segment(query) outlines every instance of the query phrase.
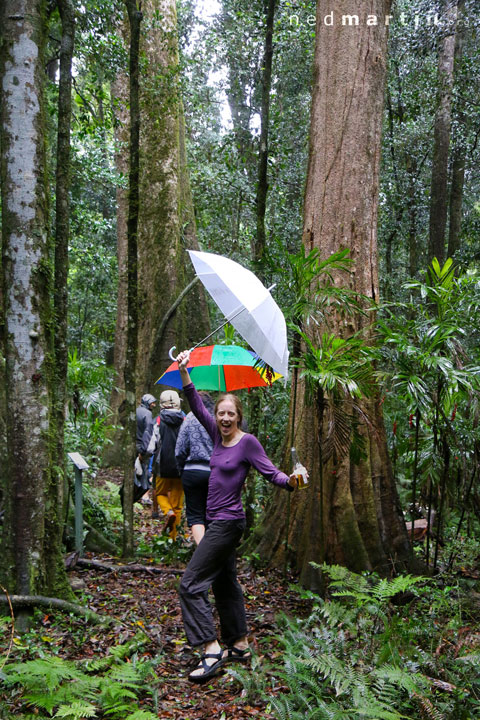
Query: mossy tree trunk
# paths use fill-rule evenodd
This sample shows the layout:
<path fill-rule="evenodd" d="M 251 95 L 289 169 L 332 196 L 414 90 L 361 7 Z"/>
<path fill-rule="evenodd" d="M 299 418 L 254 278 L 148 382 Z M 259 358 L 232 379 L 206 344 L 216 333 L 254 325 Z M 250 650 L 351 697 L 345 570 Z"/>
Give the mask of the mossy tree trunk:
<path fill-rule="evenodd" d="M 57 145 L 55 234 L 54 303 L 54 327 L 55 381 L 53 385 L 53 415 L 55 426 L 56 449 L 55 454 L 55 467 L 59 469 L 54 485 L 58 496 L 52 498 L 63 517 L 65 513 L 66 478 L 64 436 L 67 396 L 66 386 L 68 365 L 67 330 L 68 316 L 68 293 L 67 289 L 68 269 L 68 250 L 70 234 L 70 146 L 72 65 L 75 31 L 75 19 L 74 8 L 71 0 L 57 0 L 61 18 L 62 32 L 60 51 Z"/>
<path fill-rule="evenodd" d="M 44 89 L 45 72 L 43 51 L 46 35 L 45 4 L 39 0 L 6 0 L 2 5 L 0 24 L 1 32 L 1 128 L 2 266 L 4 297 L 4 340 L 6 364 L 7 426 L 7 493 L 2 540 L 2 560 L 6 569 L 8 590 L 21 594 L 67 595 L 68 588 L 61 558 L 58 531 L 58 505 L 53 501 L 51 467 L 55 440 L 51 422 L 51 392 L 53 353 L 50 330 L 51 324 L 52 269 L 50 258 L 45 150 Z"/>
<path fill-rule="evenodd" d="M 349 27 L 338 23 L 333 27 L 325 27 L 321 19 L 331 10 L 327 0 L 318 0 L 316 42 L 308 172 L 305 196 L 303 241 L 307 252 L 318 247 L 322 259 L 341 249 L 349 248 L 353 264 L 352 275 L 335 277 L 336 284 L 343 284 L 373 300 L 378 301 L 377 250 L 377 213 L 381 131 L 387 40 L 387 32 L 384 20 L 390 9 L 389 0 L 358 0 L 356 11 L 362 19 L 370 13 L 378 18 L 378 24 Z M 310 486 L 292 495 L 288 542 L 291 553 L 289 559 L 300 572 L 302 584 L 315 589 L 321 589 L 322 578 L 309 562 L 339 563 L 357 571 L 372 569 L 384 573 L 408 566 L 410 556 L 408 539 L 391 471 L 379 398 L 364 403 L 362 411 L 370 419 L 367 425 L 358 414 L 359 430 L 365 442 L 364 458 L 354 463 L 348 452 L 337 462 L 322 463 L 322 447 L 326 423 L 323 418 L 325 399 L 321 393 L 307 405 L 304 384 L 300 376 L 296 396 L 293 441 L 310 473 Z M 276 494 L 257 549 L 260 554 L 282 567 L 285 561 L 286 501 L 282 494 Z M 359 315 L 347 325 L 340 317 L 329 317 L 329 330 L 343 337 L 361 329 L 371 320 Z M 312 323 L 305 329 L 316 345 L 324 329 Z M 352 11 L 348 0 L 339 0 L 337 11 L 339 17 Z"/>
<path fill-rule="evenodd" d="M 186 164 L 184 118 L 179 85 L 179 68 L 176 7 L 174 0 L 146 0 L 143 5 L 146 20 L 142 37 L 142 50 L 144 61 L 141 96 L 142 108 L 139 245 L 139 306 L 137 395 L 152 391 L 153 384 L 170 362 L 167 350 L 174 345 L 179 349 L 200 340 L 209 329 L 201 285 L 197 283 L 176 311 L 167 322 L 161 338 L 157 333 L 161 321 L 176 299 L 195 275 L 185 250 L 197 248 L 195 225 Z"/>
<path fill-rule="evenodd" d="M 127 419 L 124 436 L 124 473 L 123 496 L 123 556 L 132 558 L 134 549 L 133 532 L 133 466 L 135 457 L 136 409 L 135 387 L 136 383 L 136 364 L 138 317 L 138 289 L 137 239 L 139 216 L 139 149 L 140 127 L 139 81 L 139 63 L 140 31 L 142 15 L 137 6 L 137 0 L 125 0 L 128 13 L 130 32 L 129 76 L 130 80 L 129 105 L 130 109 L 129 170 L 127 235 L 127 336 L 124 375 L 126 414 Z"/>
<path fill-rule="evenodd" d="M 457 20 L 457 0 L 445 0 L 444 9 L 445 26 L 440 43 L 438 58 L 438 95 L 434 129 L 434 140 L 432 166 L 428 252 L 428 264 L 435 257 L 443 264 L 445 257 L 445 235 L 447 223 L 448 207 L 448 170 L 451 124 L 451 111 L 454 70 L 455 39 Z"/>
<path fill-rule="evenodd" d="M 453 257 L 460 248 L 462 221 L 462 211 L 466 164 L 466 135 L 468 127 L 464 96 L 467 89 L 463 89 L 458 95 L 456 119 L 456 133 L 455 142 L 452 150 L 451 171 L 451 179 L 449 205 L 448 252 L 448 257 Z M 464 0 L 459 0 L 454 61 L 454 77 L 461 76 L 461 66 L 466 38 L 465 5 Z"/>
<path fill-rule="evenodd" d="M 204 293 L 199 283 L 192 287 L 186 297 L 163 326 L 162 322 L 177 298 L 195 276 L 186 249 L 198 249 L 193 207 L 186 159 L 184 114 L 179 89 L 179 76 L 175 2 L 171 0 L 149 0 L 142 3 L 143 22 L 140 43 L 141 66 L 140 71 L 140 109 L 141 115 L 139 181 L 139 227 L 137 240 L 138 280 L 138 319 L 136 385 L 137 403 L 144 392 L 158 392 L 152 385 L 170 362 L 167 350 L 174 344 L 179 349 L 193 344 L 207 334 L 209 329 L 208 311 Z M 128 284 L 125 272 L 125 242 L 124 199 L 121 189 L 117 195 L 117 225 L 119 280 L 118 314 L 115 341 L 115 366 L 120 379 L 125 361 L 126 311 L 122 298 L 126 293 Z M 121 119 L 126 104 L 123 77 L 119 76 L 112 89 L 117 115 Z M 124 422 L 123 390 L 122 383 L 112 397 L 113 419 Z M 121 126 L 117 129 L 117 168 L 125 168 L 124 148 L 125 143 Z M 122 444 L 115 441 L 104 457 L 105 463 L 113 463 L 124 454 Z"/>

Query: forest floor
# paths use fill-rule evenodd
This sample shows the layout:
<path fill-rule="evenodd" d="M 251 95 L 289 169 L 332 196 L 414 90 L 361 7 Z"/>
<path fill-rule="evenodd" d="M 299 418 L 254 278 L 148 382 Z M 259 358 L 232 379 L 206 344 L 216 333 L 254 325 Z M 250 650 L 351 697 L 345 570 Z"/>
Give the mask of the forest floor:
<path fill-rule="evenodd" d="M 220 675 L 201 685 L 190 682 L 186 676 L 198 663 L 198 654 L 189 647 L 183 631 L 178 588 L 185 561 L 168 564 L 159 561 L 157 552 L 155 559 L 146 557 L 135 560 L 147 567 L 143 572 L 107 572 L 93 568 L 75 566 L 69 573 L 70 580 L 81 590 L 77 593 L 78 601 L 101 615 L 113 616 L 119 623 L 110 629 L 100 628 L 74 616 L 60 618 L 56 612 L 36 613 L 36 627 L 27 635 L 15 640 L 9 662 L 26 661 L 53 652 L 64 659 L 75 660 L 104 657 L 112 646 L 127 642 L 140 633 L 145 636 L 139 653 L 141 657 L 156 659 L 155 673 L 158 679 L 152 683 L 156 691 L 158 717 L 179 720 L 245 720 L 252 717 L 272 718 L 263 704 L 255 704 L 243 695 L 241 683 L 228 672 L 230 667 L 238 668 L 238 664 L 226 665 Z M 239 563 L 239 579 L 244 590 L 250 642 L 258 663 L 282 661 L 278 648 L 276 619 L 280 613 L 299 617 L 307 614 L 311 604 L 296 592 L 293 579 L 280 573 L 254 570 L 244 562 Z M 137 503 L 134 508 L 136 544 L 145 548 L 158 542 L 162 520 L 151 519 L 151 507 Z M 118 565 L 121 560 L 87 552 L 85 558 Z M 183 557 L 187 560 L 189 539 L 185 538 L 177 544 L 183 547 Z M 152 698 L 147 697 L 143 708 L 153 711 Z M 272 693 L 285 692 L 287 688 L 273 687 Z M 149 565 L 154 565 L 161 573 L 148 571 Z M 6 649 L 0 646 L 0 655 Z"/>

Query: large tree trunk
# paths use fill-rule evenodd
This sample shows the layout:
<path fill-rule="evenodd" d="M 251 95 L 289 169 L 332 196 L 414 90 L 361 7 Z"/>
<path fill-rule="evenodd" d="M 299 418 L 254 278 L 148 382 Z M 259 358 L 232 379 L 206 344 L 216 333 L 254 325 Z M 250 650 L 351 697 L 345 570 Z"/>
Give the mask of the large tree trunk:
<path fill-rule="evenodd" d="M 142 115 L 139 238 L 139 308 L 137 393 L 152 392 L 152 386 L 170 362 L 168 351 L 171 346 L 184 347 L 201 339 L 208 326 L 208 318 L 200 312 L 206 306 L 199 301 L 203 294 L 199 285 L 195 285 L 182 304 L 169 318 L 160 337 L 157 332 L 162 319 L 195 274 L 185 250 L 198 248 L 186 163 L 183 110 L 178 79 L 178 59 L 176 6 L 174 0 L 146 0 L 143 5 L 145 16 L 151 21 L 147 31 L 142 38 L 142 49 L 148 61 L 148 67 L 142 80 Z M 161 23 L 153 21 L 156 16 L 163 18 Z"/>
<path fill-rule="evenodd" d="M 377 215 L 380 148 L 387 37 L 384 19 L 390 8 L 389 0 L 359 1 L 355 10 L 363 20 L 370 13 L 378 18 L 378 25 L 345 26 L 338 20 L 334 27 L 326 27 L 322 20 L 331 8 L 326 0 L 318 0 L 317 7 L 315 69 L 310 136 L 310 153 L 305 198 L 303 241 L 307 251 L 317 247 L 323 259 L 343 248 L 350 248 L 353 265 L 351 276 L 336 276 L 335 284 L 347 284 L 354 290 L 378 302 L 377 251 Z M 336 465 L 331 461 L 324 465 L 321 457 L 324 399 L 319 395 L 315 402 L 307 404 L 303 381 L 299 380 L 295 410 L 294 439 L 301 458 L 310 471 L 310 487 L 293 495 L 288 541 L 295 566 L 301 572 L 301 581 L 309 587 L 320 588 L 321 577 L 310 565 L 311 561 L 343 564 L 356 571 L 371 569 L 384 573 L 407 566 L 410 557 L 408 540 L 388 457 L 380 403 L 378 399 L 363 403 L 363 410 L 370 420 L 366 425 L 358 415 L 359 430 L 365 441 L 365 457 L 357 463 L 351 461 L 348 451 Z M 286 528 L 285 498 L 277 493 L 258 551 L 283 566 Z M 348 323 L 339 317 L 330 317 L 330 330 L 343 337 L 361 329 L 369 321 L 359 315 Z M 337 18 L 352 11 L 348 0 L 340 0 L 335 7 Z M 313 322 L 306 330 L 317 344 L 322 328 L 315 332 Z"/>
<path fill-rule="evenodd" d="M 2 558 L 9 570 L 9 591 L 27 595 L 45 591 L 49 594 L 67 594 L 66 577 L 60 559 L 57 533 L 49 533 L 47 525 L 56 525 L 57 506 L 46 508 L 47 490 L 51 490 L 50 388 L 53 350 L 50 340 L 52 276 L 49 252 L 44 112 L 44 64 L 43 51 L 46 33 L 44 4 L 38 0 L 5 0 L 0 21 L 2 54 L 0 71 L 1 81 L 1 131 L 2 257 L 6 360 L 8 479 L 6 508 L 2 545 Z"/>
<path fill-rule="evenodd" d="M 431 188 L 428 258 L 428 264 L 435 257 L 443 264 L 445 256 L 445 234 L 447 221 L 448 199 L 447 185 L 448 181 L 448 163 L 450 140 L 451 118 L 451 105 L 453 82 L 455 39 L 455 35 L 457 20 L 457 0 L 446 0 L 444 36 L 441 40 L 438 59 L 438 105 L 435 117 Z"/>

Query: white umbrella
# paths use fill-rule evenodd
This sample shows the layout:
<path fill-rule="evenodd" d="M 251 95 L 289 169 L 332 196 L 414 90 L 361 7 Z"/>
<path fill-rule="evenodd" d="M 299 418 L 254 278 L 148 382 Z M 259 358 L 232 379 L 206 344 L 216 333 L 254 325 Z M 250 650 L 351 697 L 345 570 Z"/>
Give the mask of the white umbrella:
<path fill-rule="evenodd" d="M 283 314 L 267 288 L 260 281 L 253 273 L 238 263 L 217 254 L 195 251 L 188 251 L 198 276 L 213 299 L 225 316 L 261 359 L 286 379 L 288 372 L 288 353 L 286 324 Z"/>

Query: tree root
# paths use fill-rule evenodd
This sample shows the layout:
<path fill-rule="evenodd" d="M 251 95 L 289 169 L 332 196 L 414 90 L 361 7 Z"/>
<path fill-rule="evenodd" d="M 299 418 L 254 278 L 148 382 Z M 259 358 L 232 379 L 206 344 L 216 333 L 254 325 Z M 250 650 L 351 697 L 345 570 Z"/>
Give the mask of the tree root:
<path fill-rule="evenodd" d="M 72 569 L 77 566 L 105 571 L 105 572 L 124 573 L 128 572 L 133 573 L 139 573 L 143 572 L 149 574 L 172 574 L 181 575 L 184 571 L 183 569 L 169 568 L 162 568 L 152 565 L 144 565 L 136 563 L 121 565 L 115 565 L 100 561 L 83 558 L 78 558 L 73 564 L 69 565 L 68 569 Z"/>
<path fill-rule="evenodd" d="M 11 604 L 14 608 L 29 607 L 48 607 L 53 608 L 80 616 L 96 624 L 108 625 L 113 624 L 121 624 L 114 618 L 100 615 L 89 609 L 77 604 L 57 598 L 53 598 L 39 595 L 10 595 L 0 594 L 0 605 L 8 605 L 10 600 Z"/>

